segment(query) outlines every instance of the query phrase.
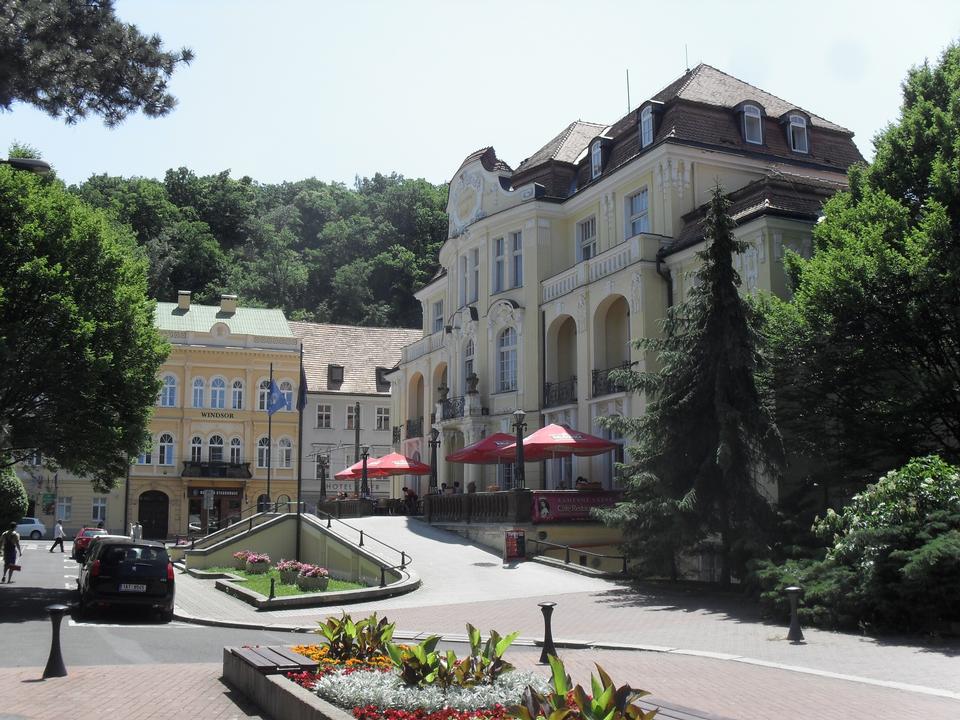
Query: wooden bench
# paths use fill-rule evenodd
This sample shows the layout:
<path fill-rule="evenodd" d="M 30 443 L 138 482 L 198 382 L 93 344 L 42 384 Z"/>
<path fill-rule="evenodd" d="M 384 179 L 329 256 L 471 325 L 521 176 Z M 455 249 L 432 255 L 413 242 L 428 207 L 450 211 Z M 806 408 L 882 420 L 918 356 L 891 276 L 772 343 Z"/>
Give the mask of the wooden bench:
<path fill-rule="evenodd" d="M 294 652 L 288 648 L 276 646 L 271 647 L 263 646 L 255 646 L 251 647 L 234 647 L 225 649 L 261 674 L 266 675 L 305 671 L 316 672 L 319 663 L 307 657 Z"/>

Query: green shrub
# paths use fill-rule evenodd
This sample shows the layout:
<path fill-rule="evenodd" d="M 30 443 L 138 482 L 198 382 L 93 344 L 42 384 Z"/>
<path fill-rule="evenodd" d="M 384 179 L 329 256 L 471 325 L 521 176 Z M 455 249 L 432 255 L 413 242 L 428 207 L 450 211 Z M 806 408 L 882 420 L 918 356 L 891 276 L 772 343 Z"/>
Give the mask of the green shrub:
<path fill-rule="evenodd" d="M 900 470 L 892 471 L 854 498 L 839 514 L 832 511 L 815 523 L 814 530 L 828 544 L 824 559 L 789 560 L 779 565 L 764 561 L 752 564 L 751 581 L 760 594 L 762 606 L 768 613 L 785 619 L 789 609 L 782 590 L 793 583 L 805 589 L 800 619 L 808 623 L 831 628 L 870 627 L 895 630 L 937 630 L 946 624 L 960 622 L 960 536 L 960 470 L 937 457 L 931 456 L 912 460 Z"/>
<path fill-rule="evenodd" d="M 20 520 L 26 513 L 28 508 L 28 498 L 26 490 L 12 468 L 13 467 L 0 467 L 0 532 L 8 529 L 10 523 Z"/>
<path fill-rule="evenodd" d="M 377 655 L 386 654 L 386 648 L 392 638 L 395 626 L 385 618 L 378 619 L 376 612 L 367 618 L 354 622 L 350 616 L 344 612 L 340 619 L 332 617 L 318 623 L 317 633 L 323 636 L 328 644 L 328 657 L 338 661 L 345 661 L 351 659 L 367 660 Z"/>

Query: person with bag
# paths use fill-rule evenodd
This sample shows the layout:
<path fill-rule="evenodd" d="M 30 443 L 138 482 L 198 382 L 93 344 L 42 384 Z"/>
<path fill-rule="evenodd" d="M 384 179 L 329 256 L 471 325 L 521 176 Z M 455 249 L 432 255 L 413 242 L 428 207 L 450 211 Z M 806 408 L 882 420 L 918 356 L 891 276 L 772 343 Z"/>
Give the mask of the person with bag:
<path fill-rule="evenodd" d="M 62 520 L 57 519 L 54 531 L 54 543 L 48 552 L 52 553 L 59 544 L 61 554 L 64 552 L 64 545 L 65 533 L 62 524 Z"/>
<path fill-rule="evenodd" d="M 10 525 L 9 529 L 0 535 L 0 545 L 2 543 L 4 564 L 3 573 L 0 582 L 12 582 L 12 577 L 14 570 L 20 569 L 16 562 L 18 554 L 22 554 L 19 535 L 16 531 L 17 524 L 14 520 Z"/>

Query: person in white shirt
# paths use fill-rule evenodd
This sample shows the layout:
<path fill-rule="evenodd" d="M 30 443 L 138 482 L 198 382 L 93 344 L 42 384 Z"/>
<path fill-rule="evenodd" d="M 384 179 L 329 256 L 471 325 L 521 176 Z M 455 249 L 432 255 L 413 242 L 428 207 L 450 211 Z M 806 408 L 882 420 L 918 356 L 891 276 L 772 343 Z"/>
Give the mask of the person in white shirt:
<path fill-rule="evenodd" d="M 62 520 L 57 519 L 54 531 L 54 541 L 53 545 L 48 552 L 53 552 L 55 548 L 59 545 L 61 554 L 64 552 L 64 545 L 65 533 L 62 524 Z"/>

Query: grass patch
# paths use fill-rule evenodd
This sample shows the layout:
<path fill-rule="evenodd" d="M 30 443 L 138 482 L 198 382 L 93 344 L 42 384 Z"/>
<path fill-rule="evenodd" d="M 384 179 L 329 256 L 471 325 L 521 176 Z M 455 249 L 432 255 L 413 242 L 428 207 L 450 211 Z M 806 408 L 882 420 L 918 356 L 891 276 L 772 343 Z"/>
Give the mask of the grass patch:
<path fill-rule="evenodd" d="M 220 572 L 233 574 L 241 578 L 246 588 L 268 597 L 270 592 L 270 581 L 272 577 L 275 581 L 275 596 L 278 597 L 305 594 L 317 594 L 348 590 L 362 589 L 367 586 L 358 583 L 330 578 L 327 589 L 323 591 L 317 590 L 302 590 L 295 584 L 285 584 L 281 582 L 279 571 L 274 568 L 264 574 L 252 574 L 230 567 L 207 568 L 205 572 Z"/>

